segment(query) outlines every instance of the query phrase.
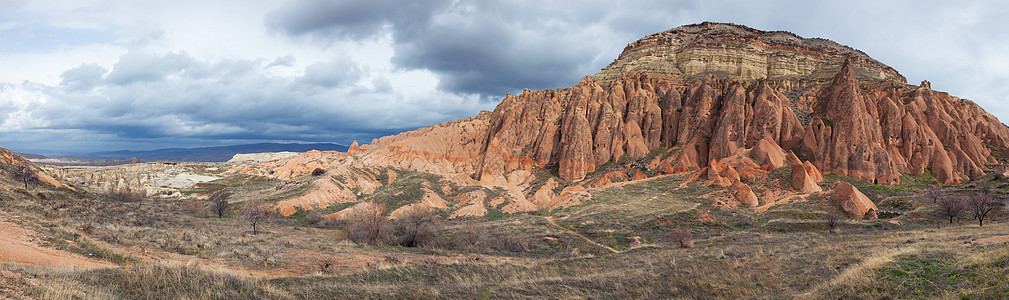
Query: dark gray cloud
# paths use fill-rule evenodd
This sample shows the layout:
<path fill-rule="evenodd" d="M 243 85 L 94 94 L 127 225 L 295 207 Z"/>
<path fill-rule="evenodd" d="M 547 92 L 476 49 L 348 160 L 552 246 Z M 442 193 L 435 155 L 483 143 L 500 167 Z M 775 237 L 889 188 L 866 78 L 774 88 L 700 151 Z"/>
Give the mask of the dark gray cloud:
<path fill-rule="evenodd" d="M 449 92 L 479 94 L 492 97 L 497 97 L 526 88 L 537 89 L 560 87 L 574 83 L 582 76 L 593 73 L 603 59 L 599 57 L 599 45 L 590 27 L 605 20 L 606 5 L 602 2 L 566 7 L 558 4 L 528 5 L 524 3 L 481 1 L 466 2 L 428 1 L 323 1 L 305 0 L 289 2 L 268 15 L 266 24 L 273 29 L 295 37 L 307 37 L 329 43 L 342 39 L 366 39 L 389 34 L 394 38 L 394 64 L 402 68 L 431 70 L 441 77 L 440 88 Z"/>
<path fill-rule="evenodd" d="M 576 2 L 512 0 L 502 1 L 445 0 L 402 1 L 298 0 L 275 2 L 220 1 L 187 3 L 186 10 L 163 9 L 168 17 L 146 14 L 149 6 L 111 0 L 108 5 L 83 4 L 87 11 L 61 4 L 0 0 L 0 34 L 3 38 L 0 61 L 9 71 L 0 73 L 0 145 L 26 149 L 137 149 L 266 141 L 313 141 L 347 143 L 475 115 L 480 109 L 490 109 L 506 92 L 567 87 L 611 62 L 627 44 L 646 35 L 682 25 L 710 21 L 738 23 L 764 30 L 787 30 L 805 37 L 824 37 L 861 50 L 904 74 L 913 83 L 928 78 L 934 88 L 976 101 L 998 116 L 1009 116 L 1009 84 L 1009 57 L 1009 31 L 1001 29 L 1009 7 L 993 0 L 956 3 L 937 1 L 691 1 L 633 0 L 617 2 L 594 0 Z M 199 12 L 222 18 L 180 18 Z M 19 73 L 33 73 L 32 81 L 17 77 Z M 22 38 L 23 28 L 36 37 Z M 36 7 L 32 13 L 20 12 L 28 7 Z M 91 22 L 113 18 L 113 23 Z M 241 4 L 245 11 L 230 11 Z"/>
<path fill-rule="evenodd" d="M 450 4 L 450 0 L 424 0 L 408 1 L 386 0 L 361 1 L 345 0 L 332 1 L 326 0 L 300 0 L 288 2 L 266 16 L 266 24 L 270 27 L 291 35 L 312 35 L 341 38 L 368 38 L 383 30 L 385 26 L 390 25 L 400 28 L 423 27 L 430 20 L 433 12 L 441 10 Z"/>
<path fill-rule="evenodd" d="M 989 81 L 1003 82 L 1005 71 L 992 77 L 991 60 L 1001 67 L 1003 60 L 992 53 L 1009 48 L 1004 41 L 1009 40 L 1009 31 L 999 30 L 1009 7 L 996 2 L 982 1 L 956 4 L 940 1 L 866 1 L 823 2 L 803 1 L 622 1 L 618 3 L 595 1 L 574 3 L 550 1 L 495 1 L 413 2 L 408 8 L 395 1 L 328 1 L 296 0 L 288 2 L 267 16 L 267 26 L 286 35 L 329 43 L 335 40 L 355 40 L 391 36 L 395 53 L 392 62 L 400 68 L 429 70 L 439 76 L 441 89 L 454 93 L 471 93 L 493 98 L 525 88 L 542 89 L 568 86 L 583 76 L 593 74 L 616 57 L 623 45 L 648 34 L 687 24 L 711 21 L 739 23 L 764 30 L 787 30 L 806 37 L 824 37 L 861 50 L 904 73 L 913 83 L 927 77 L 937 86 L 949 85 L 966 88 L 969 95 L 1006 94 L 1009 90 Z M 1009 108 L 996 104 L 994 110 L 1009 113 Z"/>
<path fill-rule="evenodd" d="M 0 95 L 17 95 L 11 91 L 22 91 L 40 98 L 25 105 L 9 102 L 4 114 L 0 114 L 0 124 L 8 117 L 18 122 L 4 125 L 17 128 L 19 133 L 32 132 L 55 139 L 62 135 L 77 134 L 97 136 L 111 140 L 126 140 L 141 143 L 129 149 L 188 146 L 170 142 L 174 140 L 198 141 L 200 145 L 211 145 L 226 141 L 256 142 L 260 141 L 349 142 L 356 139 L 368 142 L 373 138 L 396 133 L 471 114 L 477 102 L 439 93 L 408 101 L 388 94 L 392 89 L 387 79 L 380 77 L 364 83 L 363 89 L 352 87 L 368 72 L 353 61 L 343 57 L 305 67 L 303 77 L 279 77 L 268 75 L 269 64 L 255 60 L 241 60 L 210 62 L 196 59 L 183 52 L 162 54 L 132 51 L 120 57 L 110 71 L 89 63 L 63 72 L 60 86 L 47 86 L 27 83 L 0 87 Z M 97 150 L 109 150 L 107 144 Z"/>

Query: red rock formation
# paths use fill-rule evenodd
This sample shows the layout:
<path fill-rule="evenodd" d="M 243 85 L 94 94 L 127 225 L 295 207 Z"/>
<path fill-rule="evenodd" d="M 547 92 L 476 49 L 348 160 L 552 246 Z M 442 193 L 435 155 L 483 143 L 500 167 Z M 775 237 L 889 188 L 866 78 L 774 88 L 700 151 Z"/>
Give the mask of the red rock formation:
<path fill-rule="evenodd" d="M 802 164 L 791 164 L 791 185 L 798 193 L 808 194 L 822 191 L 822 188 L 817 184 L 818 182 L 815 177 L 809 174 Z"/>
<path fill-rule="evenodd" d="M 734 199 L 738 202 L 748 207 L 756 207 L 758 204 L 758 199 L 749 186 L 741 182 L 737 182 L 732 185 L 733 195 Z"/>
<path fill-rule="evenodd" d="M 870 210 L 875 211 L 879 211 L 875 204 L 857 189 L 850 184 L 845 182 L 840 182 L 835 188 L 835 192 L 840 200 L 841 208 L 852 217 L 858 219 L 864 218 Z M 876 214 L 872 214 L 873 217 Z"/>
<path fill-rule="evenodd" d="M 778 144 L 775 143 L 767 138 L 765 138 L 758 141 L 755 147 L 751 151 L 751 156 L 754 160 L 754 162 L 762 166 L 768 166 L 772 169 L 780 167 L 785 164 L 787 156 Z"/>
<path fill-rule="evenodd" d="M 506 204 L 487 201 L 471 202 L 467 215 L 483 211 L 484 205 L 517 207 L 516 212 L 554 203 L 557 195 L 544 191 L 535 204 L 526 199 L 537 197 L 532 183 L 537 169 L 554 168 L 562 181 L 569 183 L 585 180 L 584 187 L 599 187 L 623 181 L 642 179 L 644 173 L 629 169 L 596 172 L 599 165 L 639 163 L 663 175 L 708 169 L 708 178 L 721 187 L 741 181 L 751 182 L 768 171 L 730 166 L 709 167 L 713 162 L 747 153 L 768 170 L 794 163 L 793 172 L 803 182 L 795 187 L 809 193 L 826 172 L 883 184 L 897 184 L 901 173 L 920 175 L 928 168 L 940 182 L 952 183 L 984 175 L 984 165 L 997 162 L 992 150 L 1009 157 L 1009 128 L 974 103 L 932 90 L 927 82 L 919 86 L 908 85 L 900 74 L 859 51 L 821 39 L 805 39 L 785 32 L 766 32 L 731 24 L 709 23 L 685 26 L 646 37 L 628 46 L 616 61 L 601 72 L 568 88 L 524 92 L 506 96 L 493 112 L 482 112 L 476 117 L 436 125 L 375 140 L 371 144 L 352 147 L 351 154 L 319 154 L 329 158 L 311 158 L 321 168 L 347 169 L 348 174 L 368 173 L 367 168 L 392 167 L 441 175 L 450 183 L 441 189 L 445 194 L 473 185 L 507 190 Z M 289 178 L 301 175 L 313 165 L 301 162 L 273 176 Z M 662 158 L 646 157 L 659 147 Z M 357 183 L 364 188 L 381 184 Z"/>
<path fill-rule="evenodd" d="M 940 93 L 895 82 L 859 80 L 852 63 L 846 63 L 827 85 L 812 84 L 804 92 L 816 99 L 804 129 L 787 98 L 768 83 L 740 81 L 732 78 L 721 79 L 710 76 L 692 79 L 633 73 L 608 81 L 598 82 L 586 77 L 572 88 L 524 93 L 506 98 L 491 115 L 483 161 L 475 178 L 510 171 L 502 159 L 529 154 L 538 167 L 558 165 L 561 179 L 570 182 L 581 180 L 598 165 L 610 161 L 636 160 L 658 146 L 682 148 L 665 173 L 677 173 L 703 168 L 707 162 L 736 154 L 746 148 L 754 148 L 753 155 L 758 163 L 779 167 L 792 160 L 783 148 L 799 152 L 799 160 L 810 161 L 818 170 L 883 184 L 898 184 L 900 171 L 918 175 L 927 167 L 942 181 L 949 183 L 983 175 L 982 166 L 995 161 L 987 144 L 1004 150 L 1009 144 L 1009 128 L 971 103 Z"/>
<path fill-rule="evenodd" d="M 16 153 L 5 148 L 0 148 L 0 163 L 8 165 L 21 166 L 26 166 L 35 169 L 36 175 L 40 182 L 59 188 L 60 187 L 66 187 L 72 190 L 76 190 L 74 188 L 69 186 L 52 176 L 44 170 L 36 166 Z M 7 176 L 8 172 L 4 172 L 3 176 Z"/>

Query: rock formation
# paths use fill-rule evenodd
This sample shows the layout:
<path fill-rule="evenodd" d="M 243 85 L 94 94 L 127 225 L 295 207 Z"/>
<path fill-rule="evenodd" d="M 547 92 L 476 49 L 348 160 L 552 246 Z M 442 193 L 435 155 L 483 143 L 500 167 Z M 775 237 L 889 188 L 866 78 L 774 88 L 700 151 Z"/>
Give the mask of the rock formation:
<path fill-rule="evenodd" d="M 297 157 L 262 163 L 246 170 L 281 178 L 301 177 L 317 167 L 331 170 L 327 174 L 364 178 L 353 182 L 317 183 L 310 200 L 290 202 L 312 205 L 355 200 L 386 184 L 376 175 L 393 169 L 434 174 L 443 178 L 438 189 L 458 216 L 479 215 L 491 208 L 510 212 L 562 207 L 576 203 L 588 193 L 577 190 L 664 174 L 704 171 L 709 181 L 720 187 L 734 186 L 742 203 L 755 203 L 756 195 L 736 183 L 751 182 L 776 168 L 788 165 L 792 168 L 791 186 L 801 193 L 816 193 L 825 172 L 881 184 L 898 184 L 901 172 L 920 176 L 927 168 L 942 183 L 954 183 L 983 175 L 986 164 L 997 163 L 996 154 L 1009 157 L 1009 128 L 972 102 L 933 90 L 929 82 L 910 86 L 898 72 L 852 48 L 822 39 L 806 39 L 787 32 L 766 32 L 734 24 L 706 23 L 683 26 L 648 36 L 627 46 L 614 62 L 595 75 L 585 77 L 572 87 L 507 95 L 493 112 L 481 112 L 478 116 L 352 145 L 350 153 L 306 153 Z M 479 199 L 455 200 L 454 196 L 475 187 L 496 191 Z M 723 166 L 722 160 L 742 155 L 750 157 Z M 560 178 L 546 187 L 547 174 L 555 174 Z M 865 206 L 853 201 L 863 217 Z M 568 193 L 554 191 L 563 187 Z"/>
<path fill-rule="evenodd" d="M 36 166 L 16 153 L 5 148 L 0 148 L 0 164 L 15 166 L 26 166 L 35 169 L 36 175 L 40 182 L 57 188 L 62 187 L 73 189 L 61 181 L 55 178 L 48 172 Z M 3 176 L 8 176 L 7 171 L 3 172 Z"/>
<path fill-rule="evenodd" d="M 840 200 L 840 205 L 843 210 L 853 218 L 860 219 L 868 217 L 873 220 L 876 216 L 875 211 L 879 211 L 875 204 L 856 188 L 847 182 L 839 182 L 835 188 L 835 192 Z"/>
<path fill-rule="evenodd" d="M 822 188 L 818 185 L 819 181 L 822 181 L 822 176 L 819 180 L 807 170 L 804 165 L 800 164 L 790 164 L 791 172 L 791 182 L 792 186 L 797 192 L 805 194 L 813 193 L 822 191 Z"/>
<path fill-rule="evenodd" d="M 755 146 L 758 163 L 782 167 L 788 151 L 822 171 L 883 184 L 898 184 L 900 172 L 919 174 L 929 167 L 941 182 L 952 183 L 983 175 L 983 164 L 996 162 L 991 150 L 1004 151 L 1009 145 L 1009 128 L 971 102 L 923 87 L 908 85 L 900 74 L 855 50 L 823 40 L 803 39 L 782 32 L 763 32 L 737 25 L 707 23 L 687 26 L 658 34 L 665 37 L 650 36 L 629 46 L 616 62 L 593 77 L 586 77 L 572 88 L 525 92 L 517 96 L 508 95 L 491 115 L 481 163 L 473 177 L 479 179 L 513 170 L 504 163 L 511 158 L 531 159 L 538 168 L 557 166 L 560 177 L 569 183 L 581 180 L 601 163 L 634 160 L 648 154 L 650 149 L 677 147 L 684 149 L 670 169 L 679 172 L 703 168 L 707 163 Z M 730 52 L 718 59 L 735 59 L 737 69 L 768 69 L 763 63 L 732 51 L 770 55 L 785 55 L 804 62 L 815 56 L 817 68 L 797 66 L 809 72 L 773 71 L 792 75 L 754 77 L 712 69 L 670 72 L 685 61 L 705 61 L 711 58 L 690 48 L 713 45 Z"/>
<path fill-rule="evenodd" d="M 792 79 L 815 78 L 822 79 L 832 77 L 844 59 L 850 57 L 856 59 L 858 72 L 868 78 L 907 82 L 897 71 L 871 58 L 862 52 L 829 40 L 817 38 L 807 39 L 788 32 L 778 31 L 768 32 L 733 24 L 705 22 L 700 24 L 686 25 L 650 35 L 628 45 L 616 60 L 593 77 L 598 80 L 618 79 L 623 73 L 636 72 L 692 76 L 697 74 L 722 73 L 738 76 L 746 80 L 763 79 Z"/>

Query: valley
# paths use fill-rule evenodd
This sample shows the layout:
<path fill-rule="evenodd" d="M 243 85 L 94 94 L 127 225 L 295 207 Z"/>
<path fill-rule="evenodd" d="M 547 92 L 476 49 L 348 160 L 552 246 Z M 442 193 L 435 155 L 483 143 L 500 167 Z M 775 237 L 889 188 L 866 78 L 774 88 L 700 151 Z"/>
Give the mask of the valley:
<path fill-rule="evenodd" d="M 570 87 L 506 95 L 494 111 L 380 138 L 336 151 L 242 153 L 225 162 L 150 162 L 108 166 L 64 166 L 33 163 L 6 149 L 0 159 L 0 246 L 0 298 L 180 298 L 203 299 L 442 298 L 844 298 L 998 298 L 1009 293 L 1009 160 L 1009 127 L 971 101 L 933 90 L 927 81 L 911 86 L 897 71 L 852 48 L 823 39 L 807 39 L 788 32 L 768 32 L 734 24 L 704 22 L 653 34 L 629 45 L 611 65 Z"/>

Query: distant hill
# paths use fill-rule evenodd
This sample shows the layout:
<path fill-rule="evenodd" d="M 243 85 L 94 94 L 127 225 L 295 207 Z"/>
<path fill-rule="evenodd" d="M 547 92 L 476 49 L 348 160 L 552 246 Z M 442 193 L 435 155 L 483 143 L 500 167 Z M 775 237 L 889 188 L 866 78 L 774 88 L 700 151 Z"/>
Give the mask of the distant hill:
<path fill-rule="evenodd" d="M 296 152 L 303 152 L 312 150 L 329 151 L 347 151 L 348 147 L 342 145 L 327 143 L 303 144 L 260 143 L 239 145 L 195 148 L 173 148 L 143 151 L 132 151 L 126 150 L 106 152 L 99 152 L 81 155 L 74 155 L 73 158 L 116 160 L 126 160 L 134 157 L 142 161 L 174 161 L 197 162 L 222 162 L 231 159 L 235 154 L 242 153 L 281 152 L 287 151 Z"/>

